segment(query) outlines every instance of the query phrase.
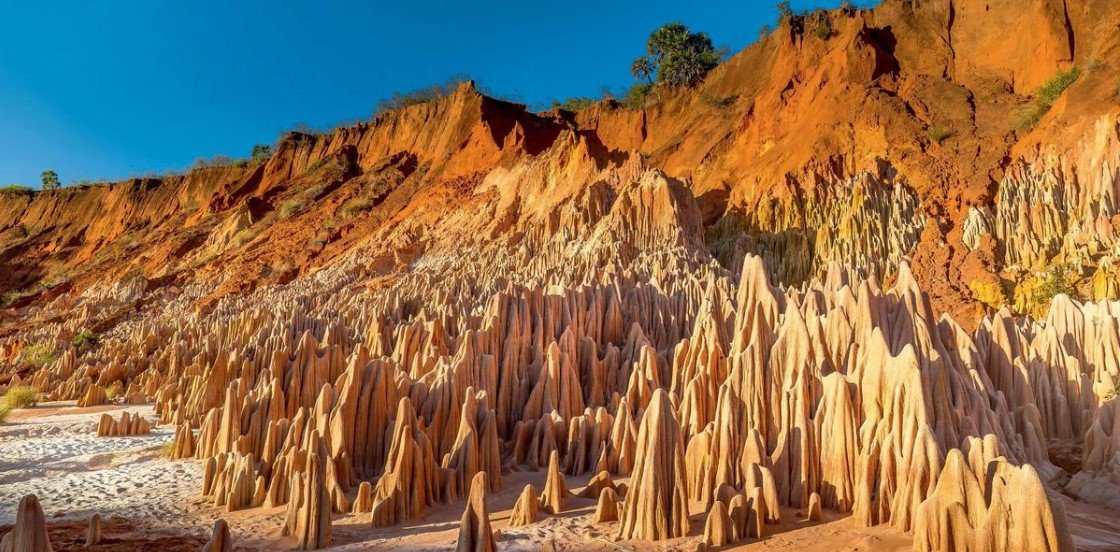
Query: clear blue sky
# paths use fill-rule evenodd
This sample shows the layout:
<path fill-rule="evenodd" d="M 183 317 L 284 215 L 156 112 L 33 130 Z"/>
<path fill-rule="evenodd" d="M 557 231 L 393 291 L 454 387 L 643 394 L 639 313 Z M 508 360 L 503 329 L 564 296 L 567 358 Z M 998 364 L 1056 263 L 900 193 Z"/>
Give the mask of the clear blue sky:
<path fill-rule="evenodd" d="M 630 83 L 629 62 L 643 52 L 645 38 L 658 24 L 678 20 L 736 51 L 755 40 L 760 25 L 776 21 L 775 0 L 642 0 L 406 1 L 216 0 L 171 1 L 99 0 L 55 2 L 0 0 L 0 185 L 14 183 L 38 186 L 40 171 L 52 167 L 66 185 L 80 180 L 119 179 L 151 172 L 186 169 L 197 157 L 246 156 L 254 143 L 272 143 L 281 132 L 299 123 L 326 128 L 343 121 L 368 118 L 381 99 L 465 73 L 493 94 L 533 105 L 573 96 L 599 96 L 604 86 L 619 90 Z M 795 9 L 809 7 L 811 0 L 793 1 Z"/>

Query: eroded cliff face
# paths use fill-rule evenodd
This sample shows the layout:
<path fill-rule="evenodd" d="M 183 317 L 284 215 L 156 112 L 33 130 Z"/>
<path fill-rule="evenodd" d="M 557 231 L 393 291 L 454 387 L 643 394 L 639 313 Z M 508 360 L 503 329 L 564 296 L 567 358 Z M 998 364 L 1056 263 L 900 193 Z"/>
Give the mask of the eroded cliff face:
<path fill-rule="evenodd" d="M 862 525 L 888 524 L 913 535 L 916 549 L 1071 549 L 1062 505 L 1046 488 L 1061 485 L 1084 499 L 1109 504 L 1120 492 L 1105 485 L 1117 472 L 1114 389 L 1120 376 L 1115 229 L 1120 132 L 1118 8 L 1104 1 L 886 2 L 874 10 L 831 13 L 828 39 L 813 30 L 820 20 L 795 19 L 717 69 L 696 89 L 657 89 L 643 110 L 605 102 L 577 112 L 538 113 L 483 96 L 468 83 L 446 97 L 322 135 L 288 134 L 265 163 L 196 170 L 181 177 L 0 197 L 0 283 L 12 302 L 0 312 L 0 384 L 29 383 L 50 397 L 98 405 L 117 384 L 128 401 L 155 401 L 162 420 L 179 428 L 174 456 L 206 461 L 205 495 L 227 510 L 288 505 L 282 526 L 302 547 L 326 546 L 332 514 L 354 513 L 378 528 L 422 517 L 434 505 L 468 498 L 464 539 L 493 545 L 482 494 L 499 489 L 508 470 L 549 467 L 541 504 L 558 510 L 568 492 L 561 475 L 599 474 L 602 510 L 620 517 L 621 538 L 686 538 L 691 505 L 713 512 L 705 540 L 758 538 L 789 507 L 851 512 Z M 1031 130 L 1016 130 L 1015 111 L 1060 68 L 1085 71 Z M 1065 264 L 1086 302 L 1046 295 L 1044 271 Z M 1083 464 L 1065 474 L 1047 455 L 1054 442 L 1085 446 Z M 19 354 L 32 344 L 58 352 L 59 359 L 35 367 Z M 102 334 L 98 345 L 69 343 L 82 328 Z M 628 488 L 614 487 L 610 477 L 631 477 Z M 1006 29 L 1010 40 L 995 40 L 990 28 Z"/>
<path fill-rule="evenodd" d="M 223 292 L 244 291 L 261 282 L 283 282 L 339 258 L 360 242 L 403 221 L 436 221 L 473 199 L 476 186 L 495 170 L 515 172 L 546 157 L 562 157 L 577 142 L 597 166 L 617 165 L 639 153 L 643 163 L 683 182 L 697 200 L 714 254 L 732 271 L 746 252 L 763 256 L 776 282 L 799 285 L 835 259 L 885 278 L 907 257 L 937 306 L 972 326 L 985 309 L 1005 305 L 1040 316 L 1045 306 L 1017 287 L 1056 260 L 1073 265 L 1086 298 L 1114 297 L 1116 290 L 1111 245 L 1117 131 L 1115 10 L 1104 2 L 888 2 L 874 10 L 829 13 L 830 37 L 821 39 L 816 18 L 795 19 L 715 70 L 697 90 L 656 90 L 644 109 L 623 109 L 605 102 L 576 113 L 533 114 L 465 88 L 439 102 L 416 106 L 328 134 L 287 136 L 271 159 L 262 165 L 195 170 L 184 176 L 30 195 L 8 193 L 0 206 L 4 289 L 27 304 L 48 284 L 79 289 L 137 272 L 152 280 L 185 282 L 204 277 L 229 277 Z M 1085 72 L 1032 131 L 1015 130 L 1016 113 L 1034 92 L 1061 69 L 1081 67 Z M 977 28 L 1023 29 L 996 43 Z M 533 207 L 545 210 L 553 191 L 545 191 Z M 979 245 L 986 234 L 994 240 L 989 248 Z"/>

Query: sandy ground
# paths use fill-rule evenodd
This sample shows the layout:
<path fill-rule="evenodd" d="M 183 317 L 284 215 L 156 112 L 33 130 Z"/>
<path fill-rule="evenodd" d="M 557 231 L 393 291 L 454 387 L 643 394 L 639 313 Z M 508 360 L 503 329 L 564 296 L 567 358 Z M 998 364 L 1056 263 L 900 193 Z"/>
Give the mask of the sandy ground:
<path fill-rule="evenodd" d="M 195 524 L 182 518 L 187 498 L 197 494 L 201 479 L 201 467 L 195 462 L 168 462 L 161 458 L 161 448 L 173 438 L 173 428 L 156 428 L 150 435 L 129 437 L 95 437 L 97 423 L 102 413 L 107 412 L 115 417 L 125 410 L 141 414 L 150 421 L 155 419 L 151 406 L 106 407 L 79 409 L 65 404 L 52 403 L 16 412 L 0 429 L 0 525 L 14 523 L 15 510 L 21 496 L 34 493 L 40 501 L 49 519 L 85 519 L 94 513 L 118 515 L 130 520 L 143 520 L 155 527 L 193 528 Z"/>
<path fill-rule="evenodd" d="M 567 501 L 564 513 L 555 517 L 542 513 L 538 522 L 526 527 L 511 528 L 507 526 L 513 505 L 526 484 L 533 484 L 539 491 L 543 486 L 546 473 L 542 472 L 515 472 L 503 477 L 501 492 L 490 494 L 487 501 L 493 528 L 499 532 L 498 543 L 500 551 L 538 552 L 546 541 L 552 541 L 557 551 L 589 551 L 593 552 L 694 550 L 701 539 L 705 517 L 699 504 L 693 504 L 692 537 L 658 542 L 615 542 L 613 535 L 617 532 L 618 523 L 591 524 L 596 500 L 584 498 L 573 498 Z M 807 522 L 793 508 L 783 511 L 783 524 L 766 527 L 771 533 L 763 540 L 719 549 L 724 550 L 751 550 L 910 551 L 911 539 L 887 527 L 859 528 L 849 518 L 827 513 L 824 522 Z M 464 502 L 435 506 L 424 519 L 407 522 L 396 527 L 373 529 L 368 525 L 368 516 L 335 515 L 332 550 L 426 551 L 441 551 L 454 549 Z M 256 533 L 258 537 L 243 535 L 238 544 L 249 549 L 267 550 L 291 546 L 272 527 L 279 527 L 283 509 L 270 512 L 243 512 L 229 517 L 231 523 Z M 572 492 L 580 492 L 591 477 L 567 477 Z"/>
<path fill-rule="evenodd" d="M 206 539 L 214 519 L 222 517 L 229 520 L 238 550 L 292 549 L 293 542 L 279 535 L 285 509 L 259 509 L 229 513 L 216 509 L 199 496 L 202 468 L 198 461 L 170 462 L 162 457 L 161 448 L 173 438 L 171 427 L 156 428 L 150 436 L 95 438 L 97 419 L 106 411 L 116 417 L 125 409 L 155 420 L 151 406 L 76 408 L 70 403 L 51 403 L 14 413 L 0 428 L 0 534 L 14 521 L 14 511 L 20 497 L 31 492 L 38 496 L 48 517 L 52 542 L 57 550 L 197 550 Z M 550 540 L 558 551 L 658 551 L 695 549 L 703 532 L 705 515 L 700 504 L 692 504 L 692 537 L 660 542 L 614 542 L 617 523 L 591 524 L 595 500 L 575 497 L 567 501 L 565 513 L 557 516 L 542 515 L 537 524 L 513 529 L 506 526 L 514 503 L 526 483 L 542 489 L 546 473 L 519 471 L 502 477 L 503 490 L 488 497 L 492 525 L 499 533 L 500 551 L 535 552 Z M 799 511 L 786 508 L 780 525 L 771 526 L 765 539 L 727 547 L 722 550 L 835 551 L 905 551 L 911 548 L 911 538 L 885 526 L 861 528 L 848 517 L 825 511 L 823 522 L 807 522 Z M 335 515 L 332 550 L 435 551 L 453 549 L 464 504 L 460 501 L 434 507 L 425 518 L 388 528 L 372 529 L 366 516 Z M 1120 550 L 1120 517 L 1112 510 L 1062 498 L 1079 551 Z M 94 513 L 101 513 L 106 543 L 94 548 L 83 547 L 85 521 Z M 568 477 L 569 488 L 578 493 L 587 483 L 590 476 Z"/>

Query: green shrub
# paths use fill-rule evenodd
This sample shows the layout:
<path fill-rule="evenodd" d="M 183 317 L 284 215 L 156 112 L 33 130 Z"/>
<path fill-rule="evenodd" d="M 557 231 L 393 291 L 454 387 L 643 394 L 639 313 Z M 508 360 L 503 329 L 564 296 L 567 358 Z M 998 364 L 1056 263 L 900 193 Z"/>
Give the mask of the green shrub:
<path fill-rule="evenodd" d="M 286 218 L 293 216 L 302 210 L 302 204 L 299 200 L 291 199 L 281 204 L 279 211 L 281 217 Z"/>
<path fill-rule="evenodd" d="M 372 201 L 367 198 L 362 197 L 358 197 L 349 200 L 344 203 L 341 208 L 342 215 L 347 219 L 353 218 L 358 215 L 369 210 L 373 205 Z"/>
<path fill-rule="evenodd" d="M 553 105 L 554 109 L 558 109 L 575 113 L 587 108 L 597 103 L 597 101 L 591 98 L 581 97 L 567 98 L 564 102 L 554 102 Z"/>
<path fill-rule="evenodd" d="M 459 75 L 451 78 L 443 83 L 403 93 L 394 93 L 393 96 L 380 102 L 374 114 L 375 117 L 385 113 L 399 110 L 408 107 L 432 102 L 450 95 L 463 83 L 469 81 L 469 77 Z"/>
<path fill-rule="evenodd" d="M 1108 401 L 1113 399 L 1120 395 L 1120 376 L 1114 380 L 1113 387 L 1104 397 L 1105 401 Z M 0 421 L 4 420 L 2 414 L 0 414 Z"/>
<path fill-rule="evenodd" d="M 271 146 L 259 144 L 256 144 L 252 149 L 250 157 L 250 161 L 255 163 L 267 160 L 272 154 L 272 150 Z"/>
<path fill-rule="evenodd" d="M 700 97 L 702 102 L 706 105 L 718 109 L 725 109 L 731 106 L 738 99 L 739 95 L 717 96 L 711 96 L 703 92 Z"/>
<path fill-rule="evenodd" d="M 1082 70 L 1077 67 L 1073 67 L 1066 71 L 1060 71 L 1054 78 L 1049 81 L 1039 90 L 1038 95 L 1041 100 L 1049 104 L 1053 104 L 1082 74 Z"/>
<path fill-rule="evenodd" d="M 930 140 L 934 142 L 940 143 L 952 136 L 952 132 L 945 128 L 935 125 L 927 129 L 927 135 Z"/>
<path fill-rule="evenodd" d="M 37 367 L 42 367 L 54 362 L 58 358 L 58 354 L 53 351 L 48 345 L 41 344 L 26 347 L 19 353 L 18 361 L 27 363 Z"/>
<path fill-rule="evenodd" d="M 822 11 L 816 14 L 815 23 L 813 30 L 814 35 L 822 41 L 826 41 L 832 37 L 834 32 L 829 16 L 826 12 Z"/>
<path fill-rule="evenodd" d="M 1020 131 L 1027 131 L 1035 127 L 1050 110 L 1059 97 L 1081 76 L 1082 70 L 1076 66 L 1064 71 L 1059 71 L 1057 75 L 1041 87 L 1031 102 L 1021 108 L 1015 118 L 1016 128 Z"/>
<path fill-rule="evenodd" d="M 1038 286 L 1038 295 L 1040 299 L 1047 303 L 1054 297 L 1060 294 L 1064 294 L 1074 299 L 1080 299 L 1076 288 L 1073 283 L 1075 276 L 1073 269 L 1069 265 L 1062 263 L 1055 263 L 1049 268 L 1044 276 L 1043 282 Z"/>
<path fill-rule="evenodd" d="M 61 184 L 57 173 L 53 170 L 48 170 L 41 172 L 41 182 L 43 190 L 57 190 L 61 188 Z"/>
<path fill-rule="evenodd" d="M 28 186 L 17 184 L 9 184 L 0 186 L 0 193 L 27 193 L 34 192 L 32 188 Z"/>
<path fill-rule="evenodd" d="M 780 21 L 784 21 L 791 18 L 794 14 L 793 10 L 789 1 L 790 0 L 782 0 L 777 4 L 776 8 L 778 12 Z"/>
<path fill-rule="evenodd" d="M 0 423 L 4 422 L 8 416 L 14 409 L 4 401 L 5 402 L 0 402 Z"/>
<path fill-rule="evenodd" d="M 715 48 L 710 37 L 705 32 L 693 32 L 680 22 L 674 22 L 662 26 L 654 30 L 647 40 L 647 54 L 632 62 L 631 71 L 636 78 L 648 78 L 652 74 L 656 74 L 656 82 L 674 86 L 684 86 L 696 84 L 711 70 L 718 65 L 722 54 Z"/>
<path fill-rule="evenodd" d="M 28 386 L 18 386 L 9 388 L 5 396 L 5 401 L 8 406 L 13 409 L 20 409 L 34 406 L 38 403 L 36 391 Z"/>
<path fill-rule="evenodd" d="M 112 383 L 106 390 L 106 395 L 109 400 L 114 400 L 120 396 L 123 391 L 123 387 L 121 382 L 117 381 Z"/>
<path fill-rule="evenodd" d="M 324 166 L 327 162 L 329 158 L 323 158 L 314 162 L 307 166 L 305 170 L 305 174 L 308 174 L 314 172 Z"/>
<path fill-rule="evenodd" d="M 72 346 L 76 348 L 80 347 L 85 344 L 88 343 L 92 345 L 98 345 L 100 338 L 98 335 L 87 329 L 82 329 L 79 333 L 74 336 L 71 341 Z"/>
<path fill-rule="evenodd" d="M 208 159 L 206 158 L 197 158 L 191 168 L 193 170 L 203 169 L 215 167 L 245 166 L 246 162 L 245 160 L 236 160 L 224 155 L 216 155 Z"/>
<path fill-rule="evenodd" d="M 257 229 L 254 227 L 249 227 L 239 231 L 233 236 L 232 241 L 234 247 L 239 248 L 246 244 L 256 237 L 257 233 Z"/>
<path fill-rule="evenodd" d="M 619 101 L 619 104 L 626 108 L 633 109 L 640 109 L 645 107 L 653 87 L 652 85 L 645 83 L 636 83 L 630 87 Z"/>

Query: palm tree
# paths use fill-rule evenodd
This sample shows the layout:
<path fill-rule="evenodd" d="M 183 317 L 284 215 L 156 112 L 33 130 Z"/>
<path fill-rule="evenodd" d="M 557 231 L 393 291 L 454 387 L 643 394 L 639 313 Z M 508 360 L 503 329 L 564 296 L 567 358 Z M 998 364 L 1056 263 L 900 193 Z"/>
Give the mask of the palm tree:
<path fill-rule="evenodd" d="M 633 76 L 638 79 L 644 79 L 648 84 L 652 84 L 652 76 L 656 69 L 648 56 L 643 56 L 634 60 L 631 66 L 631 71 Z"/>

